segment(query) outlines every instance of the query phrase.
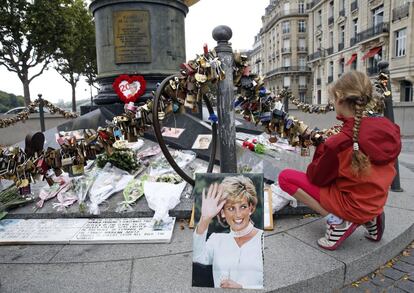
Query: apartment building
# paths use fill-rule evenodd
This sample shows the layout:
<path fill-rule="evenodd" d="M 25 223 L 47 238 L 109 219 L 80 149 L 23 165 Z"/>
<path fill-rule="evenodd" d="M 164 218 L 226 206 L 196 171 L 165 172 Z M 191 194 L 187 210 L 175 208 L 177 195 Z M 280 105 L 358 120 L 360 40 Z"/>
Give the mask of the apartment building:
<path fill-rule="evenodd" d="M 308 49 L 307 50 L 308 38 L 308 15 L 306 9 L 306 0 L 300 0 L 287 1 L 283 0 L 271 0 L 262 19 L 263 26 L 258 37 L 261 45 L 262 54 L 260 58 L 260 65 L 262 74 L 265 78 L 265 86 L 271 91 L 276 94 L 285 87 L 291 89 L 294 95 L 304 101 L 310 102 L 312 97 L 311 86 L 309 86 L 312 82 L 311 75 L 311 71 L 307 63 Z"/>
<path fill-rule="evenodd" d="M 251 72 L 256 74 L 260 76 L 264 76 L 263 67 L 263 55 L 262 42 L 261 33 L 259 32 L 255 37 L 253 48 L 252 50 L 248 52 L 249 60 L 250 60 Z"/>
<path fill-rule="evenodd" d="M 315 0 L 307 2 L 308 23 L 309 31 L 308 45 L 309 51 L 308 62 L 313 73 L 312 82 L 312 103 L 317 104 L 326 104 L 328 99 L 327 90 L 328 85 L 346 71 L 354 69 L 365 72 L 374 78 L 378 73 L 377 65 L 380 60 L 387 60 L 390 64 L 390 70 L 392 82 L 393 97 L 394 101 L 413 101 L 414 63 L 414 52 L 413 29 L 414 25 L 413 10 L 413 0 Z"/>

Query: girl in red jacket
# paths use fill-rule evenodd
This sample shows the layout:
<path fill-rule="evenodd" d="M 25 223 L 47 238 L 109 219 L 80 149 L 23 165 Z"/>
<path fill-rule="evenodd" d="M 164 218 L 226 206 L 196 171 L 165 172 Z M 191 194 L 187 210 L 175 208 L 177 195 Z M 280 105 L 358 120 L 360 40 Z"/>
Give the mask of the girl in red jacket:
<path fill-rule="evenodd" d="M 337 119 L 343 121 L 343 126 L 341 132 L 330 137 L 316 148 L 312 163 L 308 166 L 306 174 L 292 169 L 285 169 L 279 175 L 279 184 L 282 189 L 323 216 L 328 216 L 326 235 L 318 240 L 318 245 L 324 249 L 335 250 L 359 225 L 364 225 L 367 230 L 366 238 L 373 241 L 380 241 L 383 234 L 385 221 L 384 208 L 388 194 L 388 190 L 396 173 L 394 166 L 401 149 L 400 132 L 399 127 L 384 117 L 370 116 L 365 111 L 366 105 L 371 101 L 373 93 L 373 87 L 369 78 L 366 74 L 356 71 L 351 71 L 341 76 L 329 89 L 329 95 L 334 100 Z"/>

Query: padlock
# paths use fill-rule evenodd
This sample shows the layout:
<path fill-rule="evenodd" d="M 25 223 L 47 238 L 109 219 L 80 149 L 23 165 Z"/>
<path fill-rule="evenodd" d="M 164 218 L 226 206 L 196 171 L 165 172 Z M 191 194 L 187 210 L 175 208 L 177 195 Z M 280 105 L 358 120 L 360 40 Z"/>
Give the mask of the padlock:
<path fill-rule="evenodd" d="M 306 157 L 310 156 L 310 149 L 307 147 L 301 147 L 301 155 L 302 157 Z"/>
<path fill-rule="evenodd" d="M 49 168 L 49 166 L 47 164 L 45 159 L 42 158 L 37 161 L 36 167 L 39 173 L 43 175 L 44 174 L 46 173 Z"/>
<path fill-rule="evenodd" d="M 61 163 L 62 167 L 65 167 L 73 165 L 73 158 L 68 156 L 69 155 L 63 155 L 65 156 L 61 159 Z"/>

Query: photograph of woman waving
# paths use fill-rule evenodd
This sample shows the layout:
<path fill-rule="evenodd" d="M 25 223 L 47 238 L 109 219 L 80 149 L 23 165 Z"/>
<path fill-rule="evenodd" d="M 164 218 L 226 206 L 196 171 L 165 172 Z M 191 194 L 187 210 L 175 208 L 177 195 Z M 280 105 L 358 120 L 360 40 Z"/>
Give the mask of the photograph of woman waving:
<path fill-rule="evenodd" d="M 193 235 L 193 263 L 211 266 L 213 284 L 208 284 L 217 288 L 234 288 L 263 289 L 263 175 L 251 174 L 240 175 L 220 174 L 197 174 L 207 178 L 196 180 L 195 190 L 198 222 Z M 200 282 L 204 286 L 208 286 L 204 280 L 194 280 L 200 278 L 203 274 L 196 274 L 193 269 L 193 286 L 199 286 Z M 197 195 L 197 190 L 201 189 L 201 194 Z M 208 278 L 208 272 L 204 274 L 204 278 Z M 248 177 L 253 177 L 255 183 Z"/>

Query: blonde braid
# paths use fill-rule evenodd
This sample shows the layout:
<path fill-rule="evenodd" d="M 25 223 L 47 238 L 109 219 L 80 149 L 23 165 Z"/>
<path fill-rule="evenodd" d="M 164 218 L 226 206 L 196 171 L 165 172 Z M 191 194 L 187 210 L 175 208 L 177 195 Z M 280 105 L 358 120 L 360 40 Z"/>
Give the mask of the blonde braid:
<path fill-rule="evenodd" d="M 358 140 L 362 115 L 367 101 L 367 97 L 360 97 L 355 102 L 355 117 L 353 129 L 353 150 L 351 166 L 354 175 L 359 177 L 364 174 L 369 170 L 370 166 L 370 160 L 359 148 Z"/>

